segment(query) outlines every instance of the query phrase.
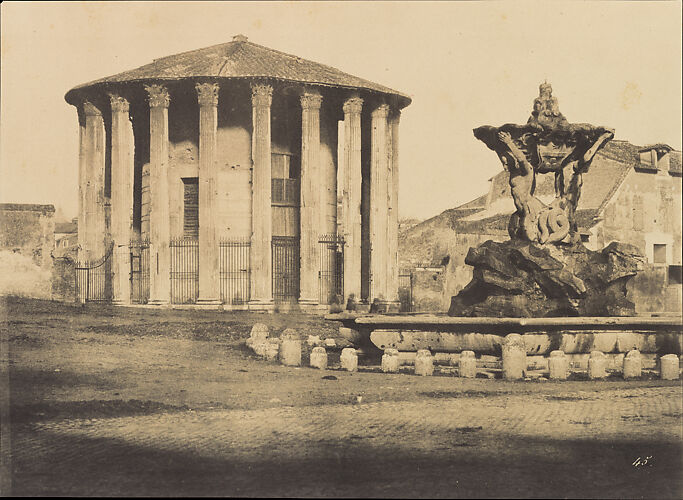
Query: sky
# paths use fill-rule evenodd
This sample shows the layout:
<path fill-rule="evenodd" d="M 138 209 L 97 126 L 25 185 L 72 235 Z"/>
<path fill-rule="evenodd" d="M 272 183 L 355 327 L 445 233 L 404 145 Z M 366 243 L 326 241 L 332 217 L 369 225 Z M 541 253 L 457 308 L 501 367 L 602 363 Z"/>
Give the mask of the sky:
<path fill-rule="evenodd" d="M 76 85 L 146 64 L 156 58 L 229 41 L 236 34 L 245 34 L 252 42 L 339 68 L 346 72 L 410 94 L 414 102 L 402 112 L 400 138 L 400 217 L 427 218 L 475 198 L 488 189 L 488 179 L 502 169 L 495 154 L 472 136 L 473 127 L 526 122 L 541 81 L 550 82 L 563 114 L 571 122 L 584 122 L 616 128 L 616 137 L 641 146 L 662 141 L 680 151 L 682 130 L 681 1 L 629 2 L 607 1 L 349 2 L 2 2 L 1 7 L 0 202 L 55 204 L 61 217 L 77 216 L 78 128 L 76 110 L 64 101 L 63 94 Z"/>

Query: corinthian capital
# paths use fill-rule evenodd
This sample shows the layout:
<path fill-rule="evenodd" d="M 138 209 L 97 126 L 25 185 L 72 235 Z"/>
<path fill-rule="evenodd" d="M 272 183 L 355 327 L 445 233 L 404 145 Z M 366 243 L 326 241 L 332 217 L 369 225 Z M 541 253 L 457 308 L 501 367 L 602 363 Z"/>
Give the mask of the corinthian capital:
<path fill-rule="evenodd" d="M 217 83 L 197 83 L 195 86 L 197 93 L 198 98 L 198 102 L 200 106 L 217 106 L 218 102 L 218 93 L 219 87 Z"/>
<path fill-rule="evenodd" d="M 255 106 L 265 106 L 269 107 L 272 102 L 272 94 L 273 90 L 272 86 L 265 84 L 252 84 L 251 88 L 252 92 L 252 104 Z"/>
<path fill-rule="evenodd" d="M 116 94 L 109 93 L 109 95 L 111 106 L 111 112 L 129 112 L 129 102 L 124 98 Z"/>
<path fill-rule="evenodd" d="M 159 107 L 163 107 L 167 108 L 170 103 L 170 97 L 168 91 L 164 86 L 156 84 L 150 85 L 145 85 L 145 89 L 148 94 L 148 100 L 150 108 Z"/>
<path fill-rule="evenodd" d="M 372 111 L 372 116 L 374 117 L 381 118 L 385 118 L 388 116 L 390 108 L 389 105 L 385 104 L 380 104 L 376 109 Z"/>
<path fill-rule="evenodd" d="M 311 92 L 306 92 L 301 95 L 300 99 L 301 105 L 303 110 L 314 109 L 320 109 L 322 101 L 322 96 L 319 94 Z"/>
<path fill-rule="evenodd" d="M 346 100 L 343 105 L 343 110 L 345 114 L 354 113 L 359 113 L 362 111 L 363 99 L 359 97 L 353 97 Z"/>
<path fill-rule="evenodd" d="M 82 107 L 83 105 L 83 110 L 85 115 L 88 116 L 101 116 L 102 113 L 101 113 L 100 109 L 90 102 L 88 101 L 84 101 Z"/>

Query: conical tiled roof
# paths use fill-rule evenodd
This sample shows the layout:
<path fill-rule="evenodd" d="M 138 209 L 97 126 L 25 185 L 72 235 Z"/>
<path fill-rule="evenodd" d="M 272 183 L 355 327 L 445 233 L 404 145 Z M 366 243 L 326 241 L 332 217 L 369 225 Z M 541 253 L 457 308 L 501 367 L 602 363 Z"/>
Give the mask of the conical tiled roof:
<path fill-rule="evenodd" d="M 354 88 L 397 96 L 401 107 L 407 106 L 411 101 L 409 96 L 384 86 L 343 72 L 338 69 L 275 50 L 247 41 L 246 37 L 238 35 L 230 42 L 161 58 L 141 67 L 77 86 L 66 93 L 65 100 L 72 102 L 80 90 L 110 84 L 139 81 L 180 80 L 188 78 L 264 78 L 343 88 Z"/>

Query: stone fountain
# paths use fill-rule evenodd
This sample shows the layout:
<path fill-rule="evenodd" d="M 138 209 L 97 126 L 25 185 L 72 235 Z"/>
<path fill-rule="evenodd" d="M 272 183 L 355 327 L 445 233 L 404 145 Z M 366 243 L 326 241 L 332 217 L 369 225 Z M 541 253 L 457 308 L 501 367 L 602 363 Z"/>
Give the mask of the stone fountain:
<path fill-rule="evenodd" d="M 469 251 L 465 262 L 474 267 L 473 280 L 452 300 L 449 316 L 535 317 L 580 316 L 635 316 L 635 305 L 626 298 L 626 283 L 642 267 L 643 257 L 633 245 L 613 243 L 600 252 L 590 251 L 581 243 L 574 215 L 580 198 L 583 174 L 587 172 L 596 153 L 615 136 L 612 129 L 585 124 L 570 124 L 560 112 L 550 84 L 542 83 L 529 120 L 525 125 L 506 124 L 499 127 L 485 126 L 474 129 L 474 135 L 496 153 L 509 176 L 509 183 L 516 210 L 510 218 L 508 228 L 511 239 L 503 243 L 487 242 Z M 533 195 L 539 175 L 554 175 L 555 199 L 547 205 Z"/>
<path fill-rule="evenodd" d="M 348 313 L 329 315 L 328 319 L 342 322 L 341 334 L 360 347 L 412 351 L 427 349 L 433 352 L 454 353 L 471 350 L 479 354 L 500 354 L 505 336 L 511 333 L 521 334 L 527 354 L 547 354 L 554 350 L 586 356 L 592 351 L 619 354 L 635 349 L 652 355 L 682 352 L 681 318 L 636 317 L 634 304 L 627 298 L 627 283 L 641 269 L 644 259 L 637 247 L 615 241 L 599 252 L 587 249 L 581 242 L 575 218 L 583 180 L 597 152 L 614 137 L 614 129 L 581 123 L 569 123 L 560 111 L 549 83 L 542 83 L 527 124 L 506 124 L 499 127 L 483 126 L 474 129 L 474 136 L 496 153 L 509 177 L 509 184 L 516 211 L 510 218 L 508 228 L 510 240 L 500 243 L 489 241 L 470 249 L 465 261 L 474 268 L 472 281 L 452 299 L 448 315 L 357 315 Z M 546 204 L 535 196 L 536 181 L 540 175 L 554 175 L 555 198 Z"/>

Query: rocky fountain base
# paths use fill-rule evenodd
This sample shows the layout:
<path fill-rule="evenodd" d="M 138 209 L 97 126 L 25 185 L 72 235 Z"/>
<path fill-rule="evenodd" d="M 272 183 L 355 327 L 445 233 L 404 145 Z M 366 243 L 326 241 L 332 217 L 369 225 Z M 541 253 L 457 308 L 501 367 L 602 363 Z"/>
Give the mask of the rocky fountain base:
<path fill-rule="evenodd" d="M 621 316 L 635 316 L 635 306 L 626 296 L 628 282 L 642 266 L 644 259 L 636 247 L 631 245 L 613 242 L 600 252 L 591 251 L 580 243 L 569 246 L 542 245 L 522 240 L 511 240 L 503 243 L 488 241 L 477 247 L 469 250 L 465 263 L 474 267 L 472 281 L 457 295 L 452 298 L 448 316 L 506 317 Z"/>

